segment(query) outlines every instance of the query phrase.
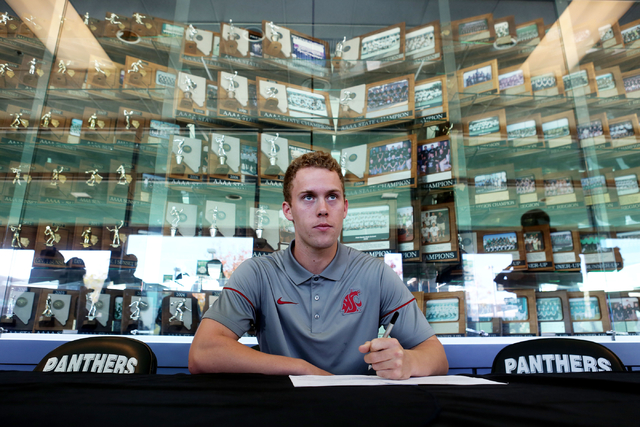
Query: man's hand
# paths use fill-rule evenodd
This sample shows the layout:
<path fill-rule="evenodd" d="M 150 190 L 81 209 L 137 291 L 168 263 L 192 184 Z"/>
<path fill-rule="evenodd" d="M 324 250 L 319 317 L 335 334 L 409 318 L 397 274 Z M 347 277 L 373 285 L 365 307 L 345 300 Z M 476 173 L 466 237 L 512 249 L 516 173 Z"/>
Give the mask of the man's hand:
<path fill-rule="evenodd" d="M 448 371 L 448 364 L 444 348 L 435 335 L 410 349 L 404 349 L 395 338 L 381 338 L 368 341 L 359 347 L 360 353 L 366 353 L 363 360 L 372 366 L 379 377 L 390 379 L 406 379 L 414 376 L 445 375 Z"/>
<path fill-rule="evenodd" d="M 365 362 L 371 365 L 379 377 L 390 379 L 406 379 L 410 377 L 411 373 L 405 358 L 406 352 L 400 344 L 395 338 L 381 338 L 366 342 L 358 348 L 361 353 L 369 353 L 364 356 Z"/>

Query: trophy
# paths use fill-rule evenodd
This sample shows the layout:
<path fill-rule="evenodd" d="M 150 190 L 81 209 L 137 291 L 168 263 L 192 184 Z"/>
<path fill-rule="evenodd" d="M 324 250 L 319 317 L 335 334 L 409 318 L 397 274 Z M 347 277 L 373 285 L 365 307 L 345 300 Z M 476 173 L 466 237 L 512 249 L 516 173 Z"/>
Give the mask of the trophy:
<path fill-rule="evenodd" d="M 98 303 L 99 293 L 94 289 L 90 289 L 86 295 L 89 306 L 86 318 L 83 322 L 82 326 L 84 327 L 95 326 L 96 324 L 97 304 Z"/>
<path fill-rule="evenodd" d="M 132 31 L 142 36 L 153 36 L 157 35 L 156 29 L 152 22 L 149 22 L 151 18 L 147 18 L 147 17 L 138 13 L 133 14 L 134 21 L 131 25 Z M 148 22 L 142 21 L 146 18 Z"/>
<path fill-rule="evenodd" d="M 214 170 L 214 174 L 219 175 L 225 175 L 229 172 L 230 168 L 227 163 L 227 155 L 225 150 L 224 145 L 225 136 L 223 135 L 216 139 L 216 143 L 218 144 L 218 149 L 217 154 L 219 163 Z"/>
<path fill-rule="evenodd" d="M 0 15 L 0 37 L 5 38 L 10 34 L 13 34 L 18 28 L 15 23 L 11 23 L 8 21 L 14 21 L 13 17 L 12 17 L 7 13 L 9 12 L 5 12 Z"/>
<path fill-rule="evenodd" d="M 103 34 L 104 37 L 116 37 L 117 33 L 122 30 L 123 30 L 127 27 L 120 21 L 120 17 L 114 13 L 111 13 L 110 16 L 105 18 Z"/>
<path fill-rule="evenodd" d="M 333 56 L 337 59 L 341 59 L 344 51 L 344 44 L 346 41 L 346 36 L 345 36 L 342 41 L 338 42 L 336 46 L 335 52 L 335 56 Z"/>
<path fill-rule="evenodd" d="M 18 224 L 17 226 L 10 225 L 9 227 L 13 235 L 11 244 L 11 248 L 17 249 L 21 249 L 29 245 L 29 238 L 21 238 L 20 234 L 22 230 L 22 224 Z"/>
<path fill-rule="evenodd" d="M 187 34 L 186 35 L 185 45 L 184 50 L 186 54 L 191 55 L 197 55 L 198 50 L 197 47 L 196 38 L 198 34 L 198 30 L 190 23 L 186 30 Z"/>
<path fill-rule="evenodd" d="M 348 113 L 350 109 L 349 103 L 356 97 L 356 93 L 352 92 L 346 89 L 343 93 L 343 97 L 341 98 L 339 102 L 342 107 L 342 109 L 344 113 Z"/>
<path fill-rule="evenodd" d="M 229 21 L 230 29 L 229 27 L 228 39 L 226 42 L 226 53 L 233 56 L 237 56 L 238 43 L 237 41 L 241 36 L 235 32 L 235 28 L 231 18 Z"/>
<path fill-rule="evenodd" d="M 52 196 L 60 191 L 60 186 L 66 183 L 67 177 L 61 173 L 64 172 L 64 166 L 59 166 L 53 168 L 51 178 L 49 184 L 45 189 L 45 194 L 48 196 Z"/>
<path fill-rule="evenodd" d="M 266 141 L 270 144 L 270 151 L 268 156 L 270 164 L 266 170 L 264 175 L 277 175 L 281 172 L 281 168 L 277 164 L 277 148 L 275 142 L 279 136 L 277 132 L 275 137 Z"/>
<path fill-rule="evenodd" d="M 116 171 L 119 175 L 117 185 L 120 186 L 127 186 L 132 180 L 132 179 L 131 175 L 127 174 L 125 168 L 123 164 L 121 164 Z"/>
<path fill-rule="evenodd" d="M 92 169 L 84 172 L 86 173 L 84 174 L 91 174 L 89 180 L 85 181 L 88 186 L 93 187 L 94 187 L 101 183 L 101 182 L 103 178 L 98 173 L 99 169 Z"/>
<path fill-rule="evenodd" d="M 119 231 L 122 227 L 124 223 L 122 219 L 120 225 L 116 225 L 112 228 L 106 227 L 106 229 L 110 232 L 114 233 L 110 246 L 114 248 L 120 248 L 121 246 L 121 239 Z"/>
<path fill-rule="evenodd" d="M 99 239 L 98 236 L 94 235 L 92 231 L 92 227 L 88 227 L 88 228 L 84 230 L 81 234 L 82 242 L 81 244 L 84 249 L 89 248 L 96 245 Z"/>
<path fill-rule="evenodd" d="M 189 109 L 193 108 L 193 90 L 196 89 L 197 85 L 189 76 L 185 76 L 185 80 L 183 92 L 183 99 L 181 100 L 180 107 L 182 108 Z"/>
<path fill-rule="evenodd" d="M 267 95 L 268 97 L 265 101 L 265 109 L 269 109 L 274 110 L 278 107 L 279 100 L 277 99 L 278 89 L 274 87 L 270 87 L 267 91 Z"/>
<path fill-rule="evenodd" d="M 93 77 L 93 82 L 101 86 L 104 86 L 108 77 L 110 72 L 102 69 L 103 64 L 101 64 L 98 60 L 94 60 L 94 67 L 95 73 Z"/>
<path fill-rule="evenodd" d="M 146 75 L 146 71 L 144 70 L 143 61 L 141 60 L 137 60 L 131 64 L 131 68 L 126 71 L 129 76 L 129 81 L 133 84 L 137 85 L 141 85 L 143 77 Z"/>
<path fill-rule="evenodd" d="M 264 218 L 266 215 L 266 210 L 261 206 L 257 209 L 256 214 L 257 222 L 256 235 L 257 239 L 262 239 L 263 226 Z"/>
<path fill-rule="evenodd" d="M 54 86 L 64 87 L 67 86 L 68 81 L 67 80 L 67 75 L 72 78 L 75 73 L 75 70 L 68 70 L 67 67 L 71 64 L 71 60 L 66 62 L 62 59 L 59 60 L 57 72 L 52 76 Z"/>
<path fill-rule="evenodd" d="M 32 58 L 27 64 L 29 67 L 28 72 L 23 75 L 22 79 L 24 84 L 31 87 L 37 87 L 38 78 L 44 75 L 44 71 L 40 68 L 37 67 L 38 62 L 36 58 Z"/>
<path fill-rule="evenodd" d="M 15 113 L 11 113 L 10 115 L 14 117 L 14 118 L 9 125 L 10 127 L 11 128 L 17 131 L 22 128 L 27 128 L 29 124 L 29 120 L 25 119 L 22 118 L 23 113 L 21 112 L 17 112 Z"/>
<path fill-rule="evenodd" d="M 239 87 L 239 83 L 234 80 L 238 73 L 235 70 L 234 74 L 224 78 L 229 81 L 228 87 L 226 91 L 228 100 L 225 103 L 228 108 L 234 108 L 236 101 L 237 103 L 235 91 Z"/>
<path fill-rule="evenodd" d="M 0 64 L 0 88 L 14 87 L 16 85 L 9 81 L 15 77 L 15 73 L 13 69 L 11 69 L 8 63 L 3 63 L 5 64 Z"/>
<path fill-rule="evenodd" d="M 170 326 L 176 326 L 180 327 L 184 326 L 183 321 L 185 311 L 192 312 L 191 308 L 187 307 L 186 301 L 185 297 L 176 301 L 172 301 L 170 304 L 171 307 L 173 307 L 175 302 L 175 311 L 173 315 L 169 318 L 169 322 Z"/>
<path fill-rule="evenodd" d="M 218 233 L 217 224 L 218 207 L 216 205 L 215 207 L 212 214 L 212 219 L 210 229 L 209 228 L 211 237 L 216 237 L 217 233 Z"/>
<path fill-rule="evenodd" d="M 130 313 L 129 319 L 136 322 L 140 319 L 141 310 L 148 308 L 149 304 L 140 298 L 134 301 L 132 297 L 132 301 L 129 305 Z"/>
<path fill-rule="evenodd" d="M 174 217 L 171 221 L 171 227 L 170 229 L 171 237 L 175 237 L 178 229 L 178 225 L 180 221 L 180 215 L 183 211 L 183 209 L 177 210 L 175 206 L 172 206 L 171 215 L 173 217 Z"/>
<path fill-rule="evenodd" d="M 177 151 L 175 154 L 175 158 L 176 166 L 174 166 L 172 172 L 175 173 L 184 173 L 185 169 L 184 164 L 183 166 L 184 154 L 185 138 L 181 138 L 174 135 L 174 145 L 177 141 Z"/>
<path fill-rule="evenodd" d="M 0 324 L 12 326 L 15 324 L 14 314 L 14 310 L 16 305 L 16 295 L 12 294 L 10 298 L 6 307 L 5 315 L 0 319 Z"/>
<path fill-rule="evenodd" d="M 345 176 L 348 170 L 347 165 L 348 160 L 347 159 L 347 151 L 344 151 L 342 154 L 340 163 L 341 167 L 341 172 L 343 177 Z"/>
<path fill-rule="evenodd" d="M 47 225 L 44 230 L 44 234 L 46 239 L 45 244 L 45 246 L 50 248 L 55 246 L 55 244 L 59 242 L 61 238 L 60 234 L 57 234 L 58 230 L 59 232 L 59 227 L 55 227 L 55 229 L 54 230 L 51 226 Z"/>
<path fill-rule="evenodd" d="M 267 48 L 265 53 L 270 56 L 275 57 L 281 57 L 282 44 L 279 40 L 283 37 L 282 33 L 278 32 L 277 29 L 278 28 L 272 21 L 267 24 L 269 26 L 271 34 L 270 37 L 270 42 Z"/>
<path fill-rule="evenodd" d="M 45 303 L 45 308 L 40 317 L 39 321 L 42 326 L 53 326 L 54 314 L 52 310 L 53 302 L 50 294 L 48 294 Z"/>

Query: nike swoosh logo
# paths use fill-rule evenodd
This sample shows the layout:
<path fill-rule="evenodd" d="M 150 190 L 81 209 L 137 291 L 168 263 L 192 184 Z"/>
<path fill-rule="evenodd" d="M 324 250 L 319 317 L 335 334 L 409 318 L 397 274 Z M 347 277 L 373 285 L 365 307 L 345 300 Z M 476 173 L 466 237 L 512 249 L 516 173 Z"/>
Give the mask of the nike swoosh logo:
<path fill-rule="evenodd" d="M 281 297 L 277 300 L 277 303 L 281 305 L 286 304 L 297 304 L 299 303 L 288 301 L 283 301 Z"/>

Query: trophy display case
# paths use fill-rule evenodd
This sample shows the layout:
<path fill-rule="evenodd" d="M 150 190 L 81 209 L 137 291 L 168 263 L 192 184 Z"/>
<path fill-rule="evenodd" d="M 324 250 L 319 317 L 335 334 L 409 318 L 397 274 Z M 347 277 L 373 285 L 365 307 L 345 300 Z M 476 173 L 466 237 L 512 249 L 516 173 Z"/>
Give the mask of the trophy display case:
<path fill-rule="evenodd" d="M 633 2 L 595 2 L 546 2 L 501 2 L 493 7 L 469 0 L 411 1 L 392 7 L 381 0 L 364 2 L 379 18 L 374 22 L 366 14 L 334 13 L 330 5 L 308 2 L 299 7 L 268 0 L 263 7 L 248 8 L 229 3 L 223 9 L 201 0 L 154 7 L 154 16 L 148 16 L 150 1 L 108 5 L 92 0 L 53 1 L 12 1 L 0 18 L 0 332 L 165 335 L 192 335 L 240 262 L 253 256 L 265 256 L 292 245 L 296 226 L 282 214 L 284 173 L 295 158 L 315 150 L 330 153 L 340 168 L 349 205 L 339 241 L 378 258 L 402 259 L 403 282 L 421 298 L 423 312 L 445 336 L 605 335 L 613 331 L 637 336 L 638 302 L 634 269 L 640 261 L 640 123 L 640 13 Z M 356 11 L 363 6 L 353 2 L 343 5 Z"/>

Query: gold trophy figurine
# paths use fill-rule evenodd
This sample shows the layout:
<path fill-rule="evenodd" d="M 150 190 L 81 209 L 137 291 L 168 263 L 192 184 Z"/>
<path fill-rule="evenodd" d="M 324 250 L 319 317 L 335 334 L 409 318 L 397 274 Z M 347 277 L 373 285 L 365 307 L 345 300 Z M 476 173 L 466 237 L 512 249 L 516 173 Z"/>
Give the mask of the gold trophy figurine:
<path fill-rule="evenodd" d="M 21 249 L 24 247 L 22 243 L 22 239 L 20 235 L 22 225 L 18 224 L 17 226 L 9 226 L 10 229 L 13 234 L 11 245 L 12 248 Z"/>
<path fill-rule="evenodd" d="M 119 231 L 122 227 L 124 223 L 121 219 L 120 226 L 116 225 L 112 228 L 106 227 L 108 231 L 113 232 L 114 234 L 112 241 L 113 242 L 109 245 L 114 248 L 119 248 L 121 245 L 121 240 L 120 236 Z"/>

